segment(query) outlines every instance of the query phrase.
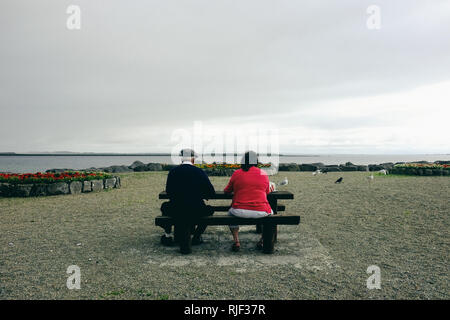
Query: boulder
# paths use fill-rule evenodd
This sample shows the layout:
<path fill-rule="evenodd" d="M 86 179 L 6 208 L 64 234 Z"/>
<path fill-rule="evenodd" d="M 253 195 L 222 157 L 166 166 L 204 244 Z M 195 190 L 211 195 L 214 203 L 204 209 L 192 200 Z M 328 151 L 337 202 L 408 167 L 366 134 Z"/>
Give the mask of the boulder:
<path fill-rule="evenodd" d="M 136 168 L 139 167 L 145 167 L 145 164 L 143 162 L 139 161 L 135 161 L 128 167 L 131 169 L 135 171 Z"/>
<path fill-rule="evenodd" d="M 11 184 L 10 186 L 9 184 L 9 189 L 8 196 L 22 197 L 26 197 L 30 196 L 31 190 L 33 185 L 31 184 Z"/>
<path fill-rule="evenodd" d="M 103 180 L 91 180 L 92 191 L 96 192 L 97 191 L 101 191 L 103 188 L 104 187 Z"/>
<path fill-rule="evenodd" d="M 282 163 L 284 164 L 279 164 L 279 166 L 278 170 L 281 171 L 299 171 L 299 165 L 294 163 Z"/>
<path fill-rule="evenodd" d="M 104 188 L 107 189 L 111 189 L 115 187 L 116 182 L 116 178 L 114 176 L 113 178 L 109 178 L 104 180 Z"/>
<path fill-rule="evenodd" d="M 128 167 L 124 165 L 118 166 L 119 165 L 115 165 L 113 166 L 107 167 L 102 171 L 109 173 L 119 173 L 128 172 L 132 172 L 133 170 Z"/>
<path fill-rule="evenodd" d="M 52 169 L 46 170 L 46 173 L 60 173 L 70 171 L 76 171 L 72 169 L 63 168 L 65 169 Z"/>
<path fill-rule="evenodd" d="M 115 177 L 116 179 L 115 189 L 116 188 L 120 188 L 121 186 L 121 180 L 119 176 Z"/>
<path fill-rule="evenodd" d="M 300 171 L 315 171 L 319 168 L 315 165 L 311 164 L 301 164 L 299 167 Z"/>
<path fill-rule="evenodd" d="M 318 163 L 314 163 L 310 164 L 313 165 L 320 169 L 321 168 L 325 167 L 325 165 L 323 163 L 319 162 Z"/>
<path fill-rule="evenodd" d="M 450 161 L 449 161 L 437 160 L 439 161 L 435 161 L 434 163 L 443 165 L 444 164 L 448 164 L 446 165 L 450 164 Z"/>
<path fill-rule="evenodd" d="M 147 171 L 162 171 L 163 169 L 163 168 L 162 164 L 158 163 L 148 163 L 146 166 Z"/>
<path fill-rule="evenodd" d="M 165 171 L 169 171 L 174 168 L 178 166 L 177 165 L 171 164 L 163 164 L 162 166 L 162 170 Z"/>
<path fill-rule="evenodd" d="M 83 181 L 82 184 L 82 192 L 84 193 L 93 191 L 92 190 L 92 188 L 91 181 Z"/>
<path fill-rule="evenodd" d="M 81 181 L 71 181 L 69 187 L 70 194 L 79 194 L 83 191 L 82 190 L 83 185 Z"/>
<path fill-rule="evenodd" d="M 358 171 L 358 166 L 352 165 L 341 165 L 339 166 L 341 170 L 342 171 Z"/>
<path fill-rule="evenodd" d="M 386 168 L 383 167 L 383 166 L 375 164 L 370 164 L 368 165 L 369 171 L 378 171 Z"/>
<path fill-rule="evenodd" d="M 338 172 L 342 170 L 337 166 L 332 165 L 328 165 L 320 171 L 325 172 Z"/>
<path fill-rule="evenodd" d="M 47 188 L 48 194 L 53 195 L 68 194 L 69 192 L 69 187 L 68 183 L 64 182 L 58 182 L 50 184 L 49 184 Z"/>
<path fill-rule="evenodd" d="M 356 168 L 357 166 L 357 171 L 368 171 L 368 166 L 366 165 L 357 165 Z"/>
<path fill-rule="evenodd" d="M 383 167 L 383 169 L 389 170 L 393 168 L 394 164 L 395 163 L 390 162 L 386 163 L 383 163 L 379 165 Z"/>
<path fill-rule="evenodd" d="M 39 196 L 46 196 L 47 194 L 48 185 L 46 184 L 34 184 L 31 191 L 30 196 L 38 197 Z"/>
<path fill-rule="evenodd" d="M 148 171 L 148 170 L 146 165 L 141 165 L 143 166 L 138 166 L 133 169 L 133 171 L 137 172 L 141 172 Z"/>
<path fill-rule="evenodd" d="M 5 196 L 7 196 L 9 192 L 9 184 L 7 183 L 0 183 L 0 197 Z"/>

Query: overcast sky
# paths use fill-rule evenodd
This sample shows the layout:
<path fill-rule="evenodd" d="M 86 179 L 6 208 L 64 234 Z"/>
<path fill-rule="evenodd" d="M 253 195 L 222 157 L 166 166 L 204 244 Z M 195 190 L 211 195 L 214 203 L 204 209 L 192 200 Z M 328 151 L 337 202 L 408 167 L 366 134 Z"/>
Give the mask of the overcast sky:
<path fill-rule="evenodd" d="M 1 0 L 0 8 L 0 151 L 26 152 L 31 151 L 130 152 L 170 152 L 174 145 L 173 133 L 182 128 L 190 132 L 199 120 L 206 132 L 210 129 L 229 131 L 244 137 L 248 128 L 260 130 L 272 129 L 279 134 L 279 150 L 286 153 L 449 153 L 450 87 L 450 0 L 321 1 L 277 0 L 198 0 L 118 1 L 108 0 L 34 1 Z M 72 4 L 81 7 L 81 30 L 68 30 L 66 8 Z M 381 29 L 369 29 L 367 8 L 375 3 L 381 10 Z"/>

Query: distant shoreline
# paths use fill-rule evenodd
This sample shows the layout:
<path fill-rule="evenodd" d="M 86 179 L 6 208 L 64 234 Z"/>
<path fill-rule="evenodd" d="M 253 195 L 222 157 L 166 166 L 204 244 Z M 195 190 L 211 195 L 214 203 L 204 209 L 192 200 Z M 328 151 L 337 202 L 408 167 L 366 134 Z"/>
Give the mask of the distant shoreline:
<path fill-rule="evenodd" d="M 169 153 L 68 153 L 28 153 L 0 152 L 0 156 L 105 156 L 112 157 L 116 156 L 120 157 L 129 156 L 173 156 Z M 334 156 L 342 156 L 346 155 L 353 156 L 395 156 L 412 155 L 421 156 L 438 156 L 436 155 L 450 156 L 450 153 L 428 153 L 406 154 L 372 154 L 356 153 L 354 154 L 278 154 L 278 156 L 283 157 L 311 157 Z M 222 155 L 231 156 L 235 156 L 244 155 L 241 153 L 235 154 L 227 153 Z M 205 156 L 211 156 L 209 155 L 202 155 Z"/>
<path fill-rule="evenodd" d="M 11 153 L 0 153 L 0 156 L 122 156 L 120 157 L 127 156 L 173 156 L 169 153 Z M 287 154 L 278 154 L 278 156 L 287 157 L 317 157 L 321 155 L 316 155 L 310 154 L 306 155 L 300 154 L 301 155 Z M 231 156 L 235 156 L 244 155 L 240 153 L 236 154 L 227 153 L 222 155 Z"/>

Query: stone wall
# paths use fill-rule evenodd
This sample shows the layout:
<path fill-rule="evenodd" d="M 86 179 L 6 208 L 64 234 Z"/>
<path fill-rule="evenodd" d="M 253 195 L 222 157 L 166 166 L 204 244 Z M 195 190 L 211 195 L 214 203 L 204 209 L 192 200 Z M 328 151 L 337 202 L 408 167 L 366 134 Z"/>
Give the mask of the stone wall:
<path fill-rule="evenodd" d="M 78 181 L 62 182 L 58 182 L 46 184 L 22 184 L 0 183 L 0 197 L 30 197 L 43 196 L 67 194 L 76 194 L 101 191 L 107 189 L 120 188 L 121 184 L 120 177 L 116 176 L 101 180 Z"/>

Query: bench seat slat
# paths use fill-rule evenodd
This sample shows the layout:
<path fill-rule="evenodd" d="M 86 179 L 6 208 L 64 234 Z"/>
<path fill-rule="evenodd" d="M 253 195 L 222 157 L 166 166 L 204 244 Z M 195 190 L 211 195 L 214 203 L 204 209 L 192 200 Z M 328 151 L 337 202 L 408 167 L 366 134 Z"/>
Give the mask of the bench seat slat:
<path fill-rule="evenodd" d="M 292 193 L 288 191 L 276 191 L 268 194 L 267 197 L 269 199 L 293 199 L 294 197 Z M 232 194 L 228 194 L 223 192 L 224 191 L 216 191 L 215 195 L 210 198 L 213 199 L 232 199 Z M 169 199 L 169 197 L 165 191 L 161 191 L 159 195 L 159 199 Z"/>
<path fill-rule="evenodd" d="M 300 216 L 292 215 L 272 215 L 267 217 L 261 218 L 246 218 L 232 217 L 225 215 L 216 215 L 212 216 L 189 220 L 189 222 L 193 224 L 197 224 L 200 222 L 209 225 L 252 225 L 268 223 L 280 225 L 298 225 L 300 222 Z M 163 227 L 169 225 L 173 225 L 175 221 L 173 218 L 164 216 L 159 216 L 155 218 L 155 225 Z"/>

